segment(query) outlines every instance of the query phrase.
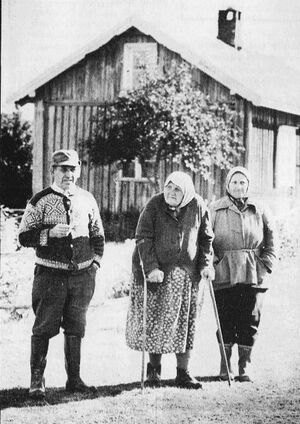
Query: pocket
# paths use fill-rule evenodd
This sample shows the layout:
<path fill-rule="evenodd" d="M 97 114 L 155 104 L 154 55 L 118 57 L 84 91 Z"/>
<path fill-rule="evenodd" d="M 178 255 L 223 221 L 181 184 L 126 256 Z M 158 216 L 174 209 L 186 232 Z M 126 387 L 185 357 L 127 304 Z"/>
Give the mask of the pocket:
<path fill-rule="evenodd" d="M 256 266 L 257 276 L 257 280 L 259 284 L 263 281 L 264 278 L 267 273 L 267 269 L 263 262 L 259 256 L 255 255 L 256 259 Z"/>
<path fill-rule="evenodd" d="M 219 283 L 229 282 L 230 280 L 230 270 L 228 262 L 228 259 L 226 255 L 224 255 L 215 265 L 215 282 L 216 284 Z"/>

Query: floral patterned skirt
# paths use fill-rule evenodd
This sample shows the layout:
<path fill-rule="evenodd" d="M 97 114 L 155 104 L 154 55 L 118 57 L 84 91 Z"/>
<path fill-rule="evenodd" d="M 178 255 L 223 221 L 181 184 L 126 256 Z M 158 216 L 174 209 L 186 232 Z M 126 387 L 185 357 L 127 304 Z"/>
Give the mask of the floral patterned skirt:
<path fill-rule="evenodd" d="M 167 275 L 164 283 L 158 284 L 156 291 L 147 290 L 146 335 L 146 342 L 145 349 L 147 352 L 160 354 L 169 353 L 183 353 L 188 349 L 192 349 L 193 347 L 195 332 L 195 323 L 197 314 L 198 284 L 193 285 L 191 279 L 186 270 L 176 267 Z M 142 350 L 143 328 L 143 286 L 133 281 L 131 289 L 128 314 L 127 313 L 126 334 L 126 341 L 128 346 L 135 350 Z"/>

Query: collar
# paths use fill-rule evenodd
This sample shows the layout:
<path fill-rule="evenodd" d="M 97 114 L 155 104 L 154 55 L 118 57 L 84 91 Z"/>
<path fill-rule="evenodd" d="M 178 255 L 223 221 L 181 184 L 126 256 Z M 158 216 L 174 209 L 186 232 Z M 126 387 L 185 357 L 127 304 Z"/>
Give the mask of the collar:
<path fill-rule="evenodd" d="M 216 207 L 216 210 L 231 208 L 238 210 L 236 206 L 230 198 L 226 195 L 218 201 L 218 203 Z M 258 209 L 258 205 L 257 201 L 250 197 L 248 197 L 247 202 L 247 207 L 250 206 L 251 206 L 256 210 Z"/>
<path fill-rule="evenodd" d="M 73 195 L 75 194 L 77 190 L 77 186 L 76 185 L 72 186 L 69 190 L 65 191 L 63 191 L 54 181 L 53 184 L 51 186 L 52 189 L 56 192 L 68 197 Z"/>

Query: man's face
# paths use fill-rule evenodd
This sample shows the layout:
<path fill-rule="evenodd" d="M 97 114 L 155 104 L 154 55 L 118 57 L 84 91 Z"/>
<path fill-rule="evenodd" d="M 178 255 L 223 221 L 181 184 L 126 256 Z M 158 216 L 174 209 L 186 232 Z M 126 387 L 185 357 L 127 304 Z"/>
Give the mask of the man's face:
<path fill-rule="evenodd" d="M 57 185 L 60 188 L 64 191 L 68 190 L 75 185 L 76 182 L 79 176 L 79 169 L 78 167 L 70 166 L 62 165 L 64 166 L 55 166 L 53 169 L 53 177 L 54 181 Z"/>

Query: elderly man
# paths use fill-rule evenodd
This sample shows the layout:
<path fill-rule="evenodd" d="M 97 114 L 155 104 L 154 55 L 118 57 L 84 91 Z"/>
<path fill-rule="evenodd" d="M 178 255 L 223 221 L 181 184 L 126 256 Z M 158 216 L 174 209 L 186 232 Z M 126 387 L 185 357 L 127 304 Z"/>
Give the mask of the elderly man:
<path fill-rule="evenodd" d="M 31 382 L 29 394 L 33 398 L 45 398 L 45 383 L 44 376 L 49 339 L 58 334 L 61 326 L 64 330 L 65 345 L 65 364 L 68 378 L 66 384 L 66 389 L 71 392 L 92 390 L 80 379 L 80 360 L 81 342 L 85 332 L 87 310 L 94 292 L 96 272 L 100 265 L 104 247 L 104 233 L 98 207 L 94 197 L 88 192 L 78 187 L 76 182 L 80 174 L 80 163 L 76 150 L 58 150 L 52 154 L 52 166 L 53 184 L 35 195 L 28 203 L 20 225 L 19 238 L 21 245 L 35 248 L 36 256 L 32 295 L 32 305 L 35 316 L 31 341 Z"/>

